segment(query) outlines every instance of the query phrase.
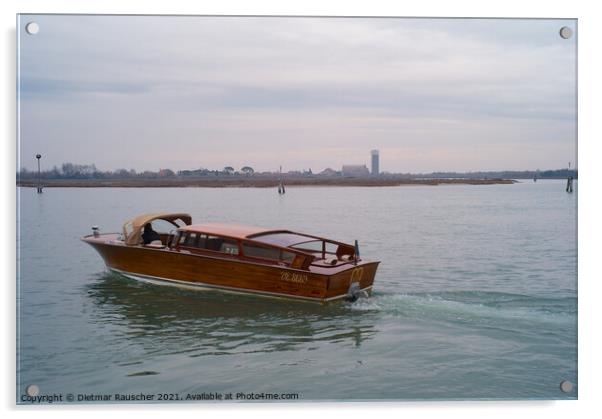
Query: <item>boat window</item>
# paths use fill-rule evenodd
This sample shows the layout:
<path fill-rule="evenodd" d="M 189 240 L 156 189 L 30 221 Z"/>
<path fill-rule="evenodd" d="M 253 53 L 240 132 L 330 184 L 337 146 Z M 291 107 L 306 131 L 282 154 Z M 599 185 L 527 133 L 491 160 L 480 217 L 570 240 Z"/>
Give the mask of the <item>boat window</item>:
<path fill-rule="evenodd" d="M 187 235 L 188 234 L 184 232 L 180 234 L 179 240 L 179 244 L 182 245 L 185 243 Z"/>
<path fill-rule="evenodd" d="M 239 253 L 238 243 L 234 240 L 225 239 L 222 244 L 220 248 L 220 251 L 226 253 L 234 255 L 238 255 Z"/>
<path fill-rule="evenodd" d="M 159 233 L 166 234 L 170 231 L 174 229 L 174 224 L 165 220 L 159 219 L 155 219 L 157 220 L 154 220 L 150 223 L 154 231 L 158 232 Z"/>
<path fill-rule="evenodd" d="M 197 244 L 197 233 L 191 232 L 187 234 L 187 237 L 185 242 L 184 245 L 190 247 L 195 247 Z"/>
<path fill-rule="evenodd" d="M 194 241 L 190 240 L 186 241 L 186 246 L 194 247 L 207 250 L 226 253 L 235 255 L 239 254 L 238 242 L 235 240 L 212 235 L 208 235 L 199 233 L 188 233 L 189 236 L 194 235 Z"/>
<path fill-rule="evenodd" d="M 243 251 L 244 255 L 249 257 L 265 259 L 276 260 L 276 261 L 280 259 L 280 250 L 276 248 L 267 247 L 258 245 L 253 243 L 243 243 Z"/>
<path fill-rule="evenodd" d="M 208 250 L 219 251 L 221 251 L 221 247 L 224 241 L 224 239 L 220 238 L 221 237 L 208 235 L 207 234 L 204 245 L 201 247 Z"/>
<path fill-rule="evenodd" d="M 250 257 L 270 260 L 277 261 L 281 261 L 285 262 L 289 264 L 293 261 L 296 255 L 295 253 L 286 251 L 276 248 L 259 245 L 255 243 L 243 243 L 243 252 L 245 256 Z"/>

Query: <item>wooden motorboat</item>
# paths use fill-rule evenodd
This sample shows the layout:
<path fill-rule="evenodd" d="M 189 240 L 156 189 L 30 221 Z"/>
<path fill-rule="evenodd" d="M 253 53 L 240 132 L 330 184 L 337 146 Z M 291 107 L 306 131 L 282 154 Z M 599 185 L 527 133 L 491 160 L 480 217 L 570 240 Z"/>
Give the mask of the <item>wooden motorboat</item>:
<path fill-rule="evenodd" d="M 191 215 L 185 214 L 158 213 L 141 215 L 125 223 L 122 233 L 100 233 L 97 227 L 93 227 L 93 233 L 81 239 L 96 249 L 109 269 L 135 279 L 172 284 L 188 287 L 215 288 L 228 291 L 260 294 L 268 296 L 293 298 L 321 302 L 343 299 L 354 300 L 362 296 L 368 296 L 371 291 L 379 262 L 362 260 L 359 256 L 359 247 L 320 237 L 281 229 L 269 229 L 245 225 L 212 223 L 192 225 Z M 157 222 L 170 225 L 171 231 L 155 232 Z"/>

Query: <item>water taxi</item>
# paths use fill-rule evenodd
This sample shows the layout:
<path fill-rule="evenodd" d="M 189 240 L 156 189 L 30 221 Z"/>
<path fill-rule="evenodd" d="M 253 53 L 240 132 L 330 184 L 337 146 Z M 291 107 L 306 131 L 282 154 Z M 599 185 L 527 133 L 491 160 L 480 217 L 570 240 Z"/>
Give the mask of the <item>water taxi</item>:
<path fill-rule="evenodd" d="M 270 229 L 246 225 L 217 223 L 193 224 L 191 215 L 182 213 L 157 213 L 140 215 L 126 222 L 121 233 L 100 233 L 98 227 L 92 227 L 93 233 L 82 238 L 100 254 L 108 269 L 134 279 L 198 288 L 213 288 L 233 292 L 250 293 L 276 297 L 284 297 L 319 302 L 326 302 L 344 299 L 352 301 L 370 294 L 379 262 L 360 259 L 358 241 L 353 245 L 303 233 L 280 229 Z"/>

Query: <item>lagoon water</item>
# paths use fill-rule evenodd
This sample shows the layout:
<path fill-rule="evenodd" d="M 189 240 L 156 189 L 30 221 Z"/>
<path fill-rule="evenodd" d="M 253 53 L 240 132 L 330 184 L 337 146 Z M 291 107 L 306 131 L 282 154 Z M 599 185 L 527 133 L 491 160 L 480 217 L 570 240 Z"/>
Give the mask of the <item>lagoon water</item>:
<path fill-rule="evenodd" d="M 373 188 L 287 188 L 287 195 L 279 197 L 274 189 L 234 188 L 129 189 L 125 188 L 47 188 L 41 196 L 29 188 L 19 188 L 17 398 L 19 403 L 27 385 L 36 384 L 42 394 L 145 394 L 260 393 L 298 393 L 300 400 L 574 399 L 577 395 L 577 293 L 576 193 L 564 193 L 564 181 L 540 180 L 507 185 L 412 186 Z M 80 239 L 96 223 L 103 232 L 118 231 L 126 218 L 150 211 L 190 212 L 195 222 L 235 222 L 300 230 L 350 242 L 358 238 L 363 258 L 381 260 L 372 297 L 355 302 L 326 305 L 170 287 L 141 283 L 107 272 L 99 255 Z M 562 393 L 559 384 L 566 379 L 575 385 L 570 393 Z"/>

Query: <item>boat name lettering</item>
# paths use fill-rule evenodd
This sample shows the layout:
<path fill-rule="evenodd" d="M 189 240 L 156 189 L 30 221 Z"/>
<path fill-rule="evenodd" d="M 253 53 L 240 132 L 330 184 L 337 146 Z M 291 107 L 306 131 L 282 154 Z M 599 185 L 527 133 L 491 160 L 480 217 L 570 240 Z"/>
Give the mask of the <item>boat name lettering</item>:
<path fill-rule="evenodd" d="M 282 272 L 281 273 L 281 280 L 283 281 L 295 283 L 301 283 L 303 284 L 308 282 L 308 274 L 292 273 L 284 271 Z"/>

